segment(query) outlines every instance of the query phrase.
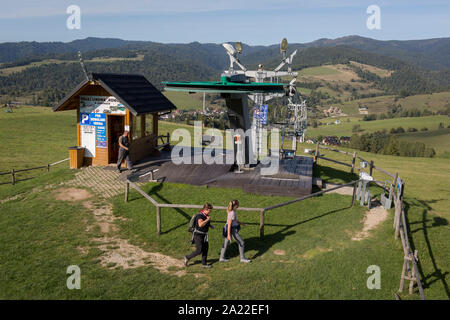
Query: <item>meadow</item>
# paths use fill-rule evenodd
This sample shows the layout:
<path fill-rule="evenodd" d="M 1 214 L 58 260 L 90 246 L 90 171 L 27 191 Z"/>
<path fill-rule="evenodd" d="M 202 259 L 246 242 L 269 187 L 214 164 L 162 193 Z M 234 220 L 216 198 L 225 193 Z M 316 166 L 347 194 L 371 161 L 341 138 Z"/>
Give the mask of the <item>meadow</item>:
<path fill-rule="evenodd" d="M 107 251 L 116 248 L 112 243 L 100 250 L 96 239 L 105 235 L 96 224 L 92 210 L 84 202 L 56 200 L 55 196 L 63 183 L 72 179 L 78 171 L 61 167 L 32 179 L 12 185 L 0 185 L 0 277 L 0 299 L 329 299 L 393 299 L 398 288 L 403 261 L 403 254 L 400 241 L 394 239 L 392 210 L 384 222 L 361 241 L 351 240 L 352 236 L 362 230 L 365 208 L 358 205 L 351 207 L 351 196 L 329 194 L 267 212 L 264 241 L 259 238 L 259 213 L 238 211 L 240 219 L 248 225 L 241 230 L 246 243 L 247 257 L 254 260 L 249 264 L 239 264 L 237 244 L 233 242 L 229 251 L 230 263 L 217 263 L 222 242 L 221 229 L 225 222 L 225 212 L 213 210 L 213 223 L 218 227 L 210 235 L 210 259 L 213 269 L 203 270 L 195 257 L 188 269 L 171 267 L 168 273 L 162 273 L 149 263 L 138 267 L 123 269 L 112 264 L 104 266 L 101 262 Z M 357 152 L 362 158 L 374 160 L 376 166 L 400 175 L 405 182 L 405 200 L 412 245 L 419 251 L 420 272 L 427 299 L 448 299 L 448 269 L 450 258 L 448 252 L 450 193 L 448 189 L 450 166 L 448 159 L 405 158 Z M 13 152 L 17 160 L 7 153 L 0 154 L 0 163 L 8 169 L 17 162 L 23 166 L 67 158 L 67 148 L 76 141 L 74 112 L 53 113 L 47 109 L 23 107 L 10 114 L 0 114 L 2 126 L 0 132 L 7 150 Z M 108 232 L 105 236 L 123 239 L 147 252 L 161 253 L 179 259 L 192 250 L 187 226 L 193 210 L 162 209 L 162 234 L 157 238 L 155 208 L 137 192 L 131 190 L 128 203 L 123 202 L 123 194 L 108 200 L 98 199 L 89 188 L 94 208 L 111 206 L 117 228 Z M 208 200 L 215 205 L 225 205 L 229 199 L 239 198 L 243 207 L 261 207 L 293 199 L 288 197 L 269 197 L 245 193 L 237 189 L 207 188 L 165 183 L 148 183 L 142 188 L 161 203 L 201 203 Z M 320 160 L 315 173 L 326 181 L 338 183 L 355 179 L 346 167 Z M 81 290 L 68 290 L 66 268 L 70 265 L 79 265 L 82 271 Z M 381 266 L 381 290 L 369 290 L 366 285 L 368 275 L 365 270 L 371 265 Z M 326 157 L 351 162 L 348 156 L 323 150 Z M 174 129 L 177 124 L 161 123 L 160 133 Z M 405 291 L 400 295 L 402 299 L 418 299 L 418 293 L 410 295 Z M 375 170 L 375 179 L 383 181 L 387 177 Z M 8 138 L 12 134 L 24 133 L 17 140 Z M 311 145 L 299 144 L 298 154 Z M 48 141 L 38 148 L 35 141 Z M 57 135 L 58 139 L 48 138 L 51 134 Z M 177 276 L 183 270 L 187 274 Z"/>
<path fill-rule="evenodd" d="M 325 136 L 350 136 L 353 134 L 352 130 L 355 125 L 360 125 L 361 133 L 371 133 L 385 129 L 389 133 L 392 128 L 396 129 L 401 127 L 406 131 L 410 128 L 414 128 L 418 130 L 417 132 L 407 132 L 398 135 L 400 139 L 403 139 L 411 142 L 418 141 L 425 143 L 426 145 L 434 148 L 438 156 L 450 151 L 449 138 L 449 131 L 447 127 L 450 125 L 450 117 L 442 115 L 437 116 L 415 117 L 395 118 L 391 119 L 368 121 L 364 121 L 360 118 L 354 117 L 346 117 L 326 118 L 319 121 L 323 124 L 316 128 L 308 127 L 308 136 L 315 137 L 320 135 Z M 444 125 L 444 129 L 438 130 L 440 122 Z M 335 124 L 335 120 L 340 120 L 341 124 Z M 419 131 L 423 128 L 427 128 L 427 131 Z"/>

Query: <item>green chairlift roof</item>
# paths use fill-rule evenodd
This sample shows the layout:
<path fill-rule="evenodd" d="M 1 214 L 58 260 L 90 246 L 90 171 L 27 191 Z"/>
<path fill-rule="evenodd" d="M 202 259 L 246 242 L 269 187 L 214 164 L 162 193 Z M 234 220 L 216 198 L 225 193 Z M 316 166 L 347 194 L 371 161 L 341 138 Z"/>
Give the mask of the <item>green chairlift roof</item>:
<path fill-rule="evenodd" d="M 165 90 L 172 91 L 199 92 L 204 92 L 221 93 L 225 92 L 234 93 L 281 93 L 285 92 L 284 87 L 289 84 L 279 83 L 245 82 L 235 82 L 229 81 L 229 77 L 222 76 L 220 81 L 191 82 L 180 81 L 176 82 L 162 82 L 165 87 Z"/>

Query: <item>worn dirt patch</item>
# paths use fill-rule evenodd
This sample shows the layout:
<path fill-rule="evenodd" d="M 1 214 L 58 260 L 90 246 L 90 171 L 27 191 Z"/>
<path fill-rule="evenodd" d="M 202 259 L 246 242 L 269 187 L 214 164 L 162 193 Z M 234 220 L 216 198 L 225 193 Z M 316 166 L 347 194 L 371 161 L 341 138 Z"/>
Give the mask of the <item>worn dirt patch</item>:
<path fill-rule="evenodd" d="M 89 199 L 92 195 L 87 191 L 83 189 L 75 188 L 59 188 L 53 192 L 53 194 L 56 200 L 69 201 L 75 202 L 78 201 Z"/>
<path fill-rule="evenodd" d="M 95 207 L 91 201 L 85 201 L 84 206 L 92 211 L 95 220 L 95 224 L 99 226 L 101 232 L 106 236 L 99 238 L 93 238 L 93 244 L 104 253 L 99 258 L 102 266 L 112 269 L 119 268 L 128 269 L 151 265 L 162 273 L 171 274 L 178 276 L 182 276 L 186 274 L 186 270 L 177 270 L 184 268 L 184 264 L 182 260 L 158 253 L 154 252 L 149 252 L 129 243 L 126 239 L 122 239 L 116 236 L 107 236 L 112 232 L 118 231 L 118 227 L 114 223 L 115 220 L 123 220 L 125 219 L 113 216 L 111 205 L 104 205 L 100 207 Z"/>
<path fill-rule="evenodd" d="M 369 237 L 370 233 L 368 232 L 374 229 L 378 226 L 384 221 L 385 221 L 388 215 L 388 213 L 383 207 L 379 206 L 378 206 L 367 211 L 364 217 L 363 222 L 364 223 L 363 230 L 359 232 L 352 237 L 352 240 L 357 241 L 359 241 Z"/>
<path fill-rule="evenodd" d="M 287 253 L 283 250 L 282 250 L 276 249 L 278 250 L 274 250 L 274 254 L 277 255 L 284 255 Z"/>
<path fill-rule="evenodd" d="M 301 257 L 305 259 L 310 259 L 314 258 L 317 255 L 321 253 L 327 252 L 331 252 L 333 250 L 330 248 L 325 248 L 318 247 L 311 249 L 305 252 Z"/>
<path fill-rule="evenodd" d="M 104 252 L 99 258 L 102 266 L 114 269 L 120 267 L 124 269 L 135 268 L 148 265 L 151 265 L 162 273 L 171 274 L 182 276 L 186 274 L 186 270 L 179 270 L 174 272 L 169 270 L 169 268 L 183 268 L 184 266 L 183 261 L 160 253 L 148 252 L 134 245 L 130 244 L 127 240 L 114 237 L 105 237 L 93 239 L 101 244 L 97 247 Z"/>
<path fill-rule="evenodd" d="M 183 261 L 160 253 L 146 251 L 135 245 L 130 244 L 126 239 L 122 239 L 113 234 L 119 229 L 114 222 L 117 220 L 126 220 L 125 218 L 115 217 L 112 213 L 112 206 L 108 204 L 92 202 L 90 193 L 84 189 L 72 187 L 57 188 L 53 193 L 54 197 L 58 200 L 75 202 L 78 201 L 83 201 L 84 208 L 92 212 L 95 221 L 91 225 L 85 217 L 83 221 L 86 225 L 86 232 L 91 231 L 93 227 L 98 226 L 103 236 L 92 239 L 91 245 L 87 247 L 78 246 L 77 248 L 81 254 L 86 255 L 92 247 L 98 248 L 103 252 L 99 258 L 102 266 L 110 269 L 121 268 L 125 269 L 134 268 L 150 265 L 161 272 L 178 276 L 182 276 L 186 275 Z M 194 274 L 195 278 L 203 275 Z"/>
<path fill-rule="evenodd" d="M 328 192 L 330 193 L 334 193 L 342 195 L 348 195 L 352 196 L 353 194 L 353 187 L 349 186 L 350 187 L 344 187 Z M 330 185 L 324 190 L 338 186 L 336 185 Z"/>
<path fill-rule="evenodd" d="M 1 199 L 0 202 L 0 204 L 6 203 L 6 202 L 18 199 L 19 197 L 20 199 L 21 194 L 19 194 L 5 199 Z"/>

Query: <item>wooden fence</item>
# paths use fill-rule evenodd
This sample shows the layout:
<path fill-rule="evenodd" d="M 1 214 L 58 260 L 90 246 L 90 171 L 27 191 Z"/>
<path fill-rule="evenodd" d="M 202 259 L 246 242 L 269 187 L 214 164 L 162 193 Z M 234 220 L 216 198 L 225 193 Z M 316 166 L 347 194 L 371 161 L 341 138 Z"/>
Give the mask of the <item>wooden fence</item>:
<path fill-rule="evenodd" d="M 389 190 L 386 190 L 385 187 L 380 185 L 380 181 L 374 181 L 378 186 L 389 192 L 389 200 L 393 202 L 395 210 L 394 221 L 394 236 L 396 240 L 400 236 L 404 253 L 404 261 L 403 268 L 400 279 L 399 291 L 402 292 L 404 288 L 404 281 L 409 279 L 409 293 L 412 294 L 414 282 L 416 282 L 421 299 L 425 301 L 425 298 L 418 270 L 418 250 L 412 251 L 409 241 L 409 236 L 403 202 L 404 184 L 403 180 L 401 190 L 396 190 L 397 181 L 400 179 L 398 173 L 393 174 L 381 168 L 375 166 L 374 161 L 369 161 L 357 155 L 356 152 L 352 153 L 345 151 L 323 146 L 317 143 L 314 158 L 314 163 L 317 164 L 319 159 L 321 159 L 349 167 L 351 168 L 351 173 L 354 173 L 354 170 L 363 171 L 359 168 L 356 168 L 356 158 L 368 164 L 369 168 L 369 175 L 373 176 L 373 169 L 377 170 L 393 179 Z M 350 164 L 325 157 L 320 155 L 320 149 L 325 149 L 330 151 L 337 152 L 352 156 L 352 163 Z"/>
<path fill-rule="evenodd" d="M 0 185 L 2 184 L 6 184 L 10 183 L 13 185 L 17 182 L 31 179 L 32 178 L 18 179 L 17 178 L 17 173 L 24 172 L 41 169 L 46 169 L 48 173 L 49 172 L 51 167 L 61 163 L 69 160 L 69 158 L 68 158 L 49 164 L 31 168 L 17 170 L 13 169 L 10 171 L 6 172 L 2 172 L 1 171 L 0 176 L 7 175 L 11 175 L 11 180 L 10 182 L 6 182 L 0 183 Z"/>
<path fill-rule="evenodd" d="M 161 232 L 161 208 L 172 208 L 195 209 L 202 209 L 203 205 L 178 204 L 165 204 L 159 203 L 134 183 L 127 179 L 125 189 L 125 202 L 128 202 L 129 189 L 131 185 L 132 189 L 133 188 L 145 198 L 151 202 L 156 208 L 156 217 L 157 235 L 160 236 Z M 263 215 L 264 208 L 253 208 L 239 207 L 239 210 L 246 211 L 254 211 L 259 212 Z M 228 206 L 214 206 L 214 209 L 222 210 L 226 210 Z M 260 225 L 260 230 L 263 230 L 264 219 L 262 219 L 262 225 Z"/>
<path fill-rule="evenodd" d="M 354 173 L 355 169 L 361 172 L 361 168 L 356 168 L 356 159 L 366 162 L 369 166 L 369 172 L 371 176 L 374 169 L 379 171 L 388 176 L 393 178 L 391 186 L 388 190 L 383 186 L 379 185 L 379 181 L 373 181 L 376 183 L 385 190 L 389 192 L 389 200 L 393 201 L 395 209 L 394 226 L 396 240 L 400 234 L 404 255 L 404 263 L 400 281 L 399 291 L 403 291 L 405 279 L 410 281 L 409 288 L 410 295 L 413 293 L 414 282 L 416 282 L 420 293 L 421 299 L 425 300 L 423 289 L 418 270 L 418 253 L 416 249 L 413 253 L 408 240 L 408 232 L 405 213 L 403 203 L 403 197 L 404 183 L 401 192 L 396 190 L 397 179 L 399 178 L 398 173 L 392 174 L 383 169 L 375 166 L 373 161 L 368 161 L 359 156 L 354 152 L 352 153 L 323 146 L 317 144 L 314 159 L 314 163 L 321 159 L 349 167 L 351 168 L 351 173 Z M 345 187 L 353 185 L 352 207 L 354 205 L 356 193 L 356 186 L 361 180 L 357 180 L 295 199 L 271 206 L 263 208 L 251 208 L 239 207 L 243 211 L 254 211 L 260 213 L 260 219 L 259 234 L 262 240 L 264 236 L 264 227 L 265 213 L 271 210 L 285 206 L 333 191 Z M 134 183 L 127 179 L 125 193 L 125 202 L 128 201 L 129 190 L 130 186 L 153 204 L 156 208 L 157 235 L 160 236 L 161 232 L 161 208 L 170 208 L 203 209 L 203 205 L 173 204 L 163 204 L 159 203 Z M 345 154 L 352 157 L 352 164 L 321 156 L 319 152 L 320 149 L 324 149 Z M 226 210 L 227 206 L 215 206 L 214 208 L 220 210 Z"/>
<path fill-rule="evenodd" d="M 244 211 L 252 211 L 260 213 L 260 218 L 259 235 L 262 240 L 264 237 L 264 229 L 265 213 L 270 210 L 285 206 L 314 197 L 348 186 L 353 185 L 353 189 L 352 206 L 354 205 L 355 196 L 356 192 L 356 184 L 361 180 L 357 180 L 349 183 L 325 190 L 324 190 L 292 200 L 275 205 L 263 208 L 253 208 L 239 207 L 239 210 Z M 156 217 L 157 235 L 160 236 L 161 232 L 161 208 L 172 208 L 195 209 L 201 209 L 204 207 L 201 205 L 175 204 L 163 204 L 159 203 L 153 198 L 145 192 L 138 186 L 132 182 L 127 179 L 126 183 L 125 196 L 125 202 L 128 202 L 129 189 L 131 185 L 132 189 L 133 188 L 145 198 L 151 202 L 156 208 Z M 228 206 L 214 206 L 214 209 L 222 210 L 226 210 Z"/>

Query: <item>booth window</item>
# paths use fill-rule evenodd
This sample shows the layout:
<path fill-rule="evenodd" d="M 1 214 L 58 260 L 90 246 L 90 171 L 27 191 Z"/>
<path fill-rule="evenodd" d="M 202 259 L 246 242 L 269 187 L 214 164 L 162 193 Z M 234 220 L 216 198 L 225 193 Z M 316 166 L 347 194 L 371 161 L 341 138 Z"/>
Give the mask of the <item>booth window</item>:
<path fill-rule="evenodd" d="M 141 136 L 142 138 L 141 123 L 141 117 L 143 116 L 137 116 L 131 115 L 132 121 L 131 132 L 132 140 L 135 140 L 140 138 Z"/>

